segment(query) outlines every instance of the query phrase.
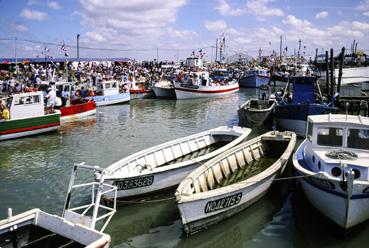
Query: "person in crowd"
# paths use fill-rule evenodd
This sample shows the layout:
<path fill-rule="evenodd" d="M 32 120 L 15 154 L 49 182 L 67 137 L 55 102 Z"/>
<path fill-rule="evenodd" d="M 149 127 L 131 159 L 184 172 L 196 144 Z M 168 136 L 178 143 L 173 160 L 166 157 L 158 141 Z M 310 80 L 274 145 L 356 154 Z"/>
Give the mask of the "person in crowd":
<path fill-rule="evenodd" d="M 52 113 L 55 105 L 55 101 L 56 97 L 55 90 L 54 92 L 50 86 L 47 90 L 47 94 L 45 98 L 47 99 L 46 108 L 46 113 Z"/>

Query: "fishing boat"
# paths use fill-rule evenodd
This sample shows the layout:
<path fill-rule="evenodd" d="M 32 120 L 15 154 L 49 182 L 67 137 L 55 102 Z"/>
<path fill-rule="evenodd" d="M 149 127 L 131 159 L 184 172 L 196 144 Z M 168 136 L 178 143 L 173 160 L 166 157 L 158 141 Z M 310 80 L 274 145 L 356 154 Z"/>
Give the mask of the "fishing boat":
<path fill-rule="evenodd" d="M 119 85 L 117 81 L 111 80 L 112 81 L 107 81 L 99 82 L 97 87 L 96 96 L 92 96 L 86 97 L 86 99 L 93 100 L 96 102 L 96 106 L 101 106 L 117 104 L 127 102 L 130 100 L 130 94 L 131 93 L 127 92 L 120 93 Z"/>
<path fill-rule="evenodd" d="M 269 83 L 271 77 L 267 69 L 259 68 L 261 69 L 255 68 L 253 68 L 249 69 L 249 68 L 245 70 L 243 75 L 239 81 L 239 86 L 242 88 L 257 88 L 261 86 Z"/>
<path fill-rule="evenodd" d="M 176 97 L 176 96 L 173 83 L 168 80 L 160 80 L 153 85 L 153 89 L 154 93 L 157 98 L 171 99 L 175 99 Z"/>
<path fill-rule="evenodd" d="M 71 121 L 80 120 L 88 117 L 89 116 L 96 114 L 96 105 L 95 101 L 91 100 L 83 99 L 78 99 L 70 101 L 70 105 L 67 104 L 66 106 L 60 108 L 61 114 L 61 121 Z"/>
<path fill-rule="evenodd" d="M 60 111 L 54 109 L 53 113 L 45 113 L 44 106 L 44 97 L 42 91 L 35 92 L 31 92 L 16 94 L 6 99 L 6 106 L 9 110 L 10 116 L 10 120 L 0 120 L 0 140 L 4 140 L 17 138 L 32 135 L 53 131 L 59 128 L 60 124 Z"/>
<path fill-rule="evenodd" d="M 194 169 L 206 161 L 244 141 L 251 131 L 251 129 L 238 127 L 228 127 L 222 126 L 182 138 L 167 142 L 141 151 L 131 155 L 113 164 L 106 168 L 103 175 L 97 174 L 97 178 L 103 176 L 106 183 L 114 185 L 118 187 L 118 198 L 130 198 L 144 195 L 176 186 L 186 176 Z M 113 197 L 112 193 L 104 196 L 108 199 Z"/>
<path fill-rule="evenodd" d="M 327 115 L 317 115 L 308 117 L 307 131 L 306 138 L 297 149 L 293 159 L 294 168 L 298 175 L 303 177 L 300 180 L 301 186 L 307 198 L 314 207 L 339 226 L 344 229 L 348 229 L 357 225 L 365 221 L 369 218 L 369 181 L 368 177 L 369 161 L 369 118 L 360 116 L 333 114 Z"/>
<path fill-rule="evenodd" d="M 334 99 L 331 103 L 326 103 L 321 100 L 323 98 L 320 93 L 320 100 L 315 97 L 315 88 L 320 86 L 317 83 L 317 77 L 313 76 L 298 76 L 296 77 L 291 77 L 289 83 L 292 83 L 293 89 L 291 94 L 286 90 L 283 94 L 283 96 L 278 99 L 274 109 L 274 116 L 278 125 L 287 130 L 293 131 L 299 135 L 304 136 L 306 131 L 306 121 L 308 115 L 318 115 L 322 114 L 335 113 L 337 112 L 337 108 L 333 106 Z"/>
<path fill-rule="evenodd" d="M 207 227 L 231 216 L 239 212 L 252 204 L 266 194 L 274 179 L 276 177 L 282 173 L 289 160 L 296 142 L 296 135 L 292 132 L 287 131 L 285 132 L 271 131 L 248 141 L 242 143 L 232 148 L 203 164 L 192 172 L 183 180 L 182 180 L 175 193 L 177 203 L 186 234 L 193 234 Z"/>
<path fill-rule="evenodd" d="M 55 82 L 57 83 L 48 85 L 55 91 L 57 96 L 61 98 L 61 93 L 64 91 L 68 92 L 69 97 L 65 100 L 65 104 L 59 109 L 61 113 L 61 121 L 73 121 L 83 119 L 96 113 L 96 105 L 95 101 L 89 99 L 85 99 L 81 98 L 72 100 L 71 97 L 72 84 L 69 82 Z"/>
<path fill-rule="evenodd" d="M 204 98 L 224 95 L 234 93 L 239 91 L 239 86 L 236 80 L 217 82 L 213 80 L 209 77 L 209 73 L 206 71 L 200 71 L 196 72 L 193 72 L 189 74 L 187 79 L 182 82 L 175 82 L 174 88 L 177 99 L 183 99 Z"/>
<path fill-rule="evenodd" d="M 152 88 L 147 81 L 131 81 L 129 82 L 128 83 L 128 88 L 130 93 L 131 99 L 146 98 L 151 98 L 154 96 L 154 92 Z"/>
<path fill-rule="evenodd" d="M 263 85 L 259 87 L 258 98 L 253 98 L 248 100 L 237 109 L 239 120 L 240 126 L 245 126 L 262 125 L 267 119 L 271 114 L 274 108 L 276 100 L 271 98 L 270 97 L 270 90 L 267 85 Z"/>
<path fill-rule="evenodd" d="M 78 170 L 76 166 L 85 168 L 89 167 L 90 170 L 95 170 L 99 168 L 82 164 L 74 165 L 71 179 L 71 183 L 69 188 L 62 217 L 52 214 L 50 214 L 39 209 L 33 209 L 14 216 L 12 214 L 12 209 L 8 209 L 8 215 L 6 219 L 0 221 L 0 247 L 69 247 L 108 248 L 111 240 L 109 235 L 103 233 L 104 230 L 111 218 L 116 211 L 116 198 L 114 201 L 114 207 L 105 206 L 100 203 L 102 194 L 106 191 L 115 191 L 116 187 L 105 185 L 102 181 L 84 184 L 75 185 L 74 180 L 75 172 Z M 91 187 L 92 191 L 92 199 L 90 204 L 84 205 L 76 205 L 72 208 L 69 207 L 72 197 L 72 189 Z M 99 209 L 103 209 L 104 213 L 99 212 Z M 101 225 L 101 229 L 96 226 Z M 89 209 L 92 214 L 88 213 Z"/>

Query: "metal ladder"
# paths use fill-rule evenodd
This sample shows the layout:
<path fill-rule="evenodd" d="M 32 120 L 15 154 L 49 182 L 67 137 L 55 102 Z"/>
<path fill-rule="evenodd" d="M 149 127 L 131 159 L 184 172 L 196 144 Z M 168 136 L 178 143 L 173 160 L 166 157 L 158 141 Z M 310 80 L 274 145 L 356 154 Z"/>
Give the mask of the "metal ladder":
<path fill-rule="evenodd" d="M 83 162 L 79 164 L 74 164 L 71 175 L 68 189 L 63 211 L 62 217 L 71 222 L 81 224 L 91 228 L 95 230 L 96 223 L 105 219 L 102 228 L 98 231 L 103 232 L 106 227 L 115 213 L 116 209 L 117 187 L 109 184 L 104 184 L 104 169 L 97 166 L 87 165 Z M 72 201 L 72 193 L 73 189 L 81 188 L 83 187 L 91 187 L 91 203 L 86 205 L 78 206 L 70 208 Z M 75 186 L 75 180 L 78 169 L 83 169 L 93 171 L 93 173 L 99 172 L 101 176 L 98 181 L 86 183 L 76 184 Z M 114 191 L 114 196 L 113 207 L 110 207 L 101 203 L 101 196 L 108 193 Z M 99 208 L 106 210 L 108 212 L 99 215 Z M 93 208 L 92 215 L 86 213 Z M 82 213 L 78 213 L 77 211 L 83 211 Z"/>

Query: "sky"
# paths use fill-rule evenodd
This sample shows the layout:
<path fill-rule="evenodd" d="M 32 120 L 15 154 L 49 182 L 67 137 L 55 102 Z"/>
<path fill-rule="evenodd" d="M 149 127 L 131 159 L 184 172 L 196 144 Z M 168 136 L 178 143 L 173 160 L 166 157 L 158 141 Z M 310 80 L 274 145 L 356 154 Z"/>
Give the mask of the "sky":
<path fill-rule="evenodd" d="M 281 35 L 283 48 L 287 48 L 287 53 L 291 55 L 299 50 L 299 40 L 301 40 L 301 53 L 308 57 L 314 57 L 316 48 L 321 53 L 328 49 L 333 48 L 337 54 L 344 45 L 349 51 L 354 40 L 358 41 L 358 50 L 369 51 L 369 0 L 362 1 L 348 0 L 114 0 L 0 0 L 0 57 L 36 57 L 48 56 L 64 58 L 65 52 L 60 49 L 63 42 L 66 46 L 69 57 L 76 57 L 76 36 L 80 33 L 80 57 L 125 57 L 140 60 L 172 60 L 183 59 L 191 55 L 192 51 L 205 53 L 206 60 L 215 60 L 215 40 L 224 34 L 226 42 L 226 54 L 230 56 L 236 53 L 241 53 L 256 56 L 261 48 L 262 55 L 267 55 L 273 50 L 279 53 Z"/>

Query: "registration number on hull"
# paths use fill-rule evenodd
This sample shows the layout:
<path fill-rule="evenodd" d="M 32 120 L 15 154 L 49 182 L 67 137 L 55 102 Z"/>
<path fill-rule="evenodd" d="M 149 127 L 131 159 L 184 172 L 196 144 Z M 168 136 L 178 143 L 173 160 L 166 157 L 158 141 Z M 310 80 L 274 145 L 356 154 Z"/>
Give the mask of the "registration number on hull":
<path fill-rule="evenodd" d="M 207 202 L 205 206 L 204 212 L 207 213 L 208 213 L 220 210 L 233 206 L 237 204 L 241 201 L 242 196 L 242 192 L 223 198 L 212 201 Z"/>
<path fill-rule="evenodd" d="M 126 190 L 138 188 L 142 187 L 146 187 L 152 185 L 154 181 L 154 176 L 152 175 L 147 175 L 145 176 L 135 177 L 127 179 L 114 181 L 114 185 L 116 185 L 119 191 L 120 190 Z"/>

